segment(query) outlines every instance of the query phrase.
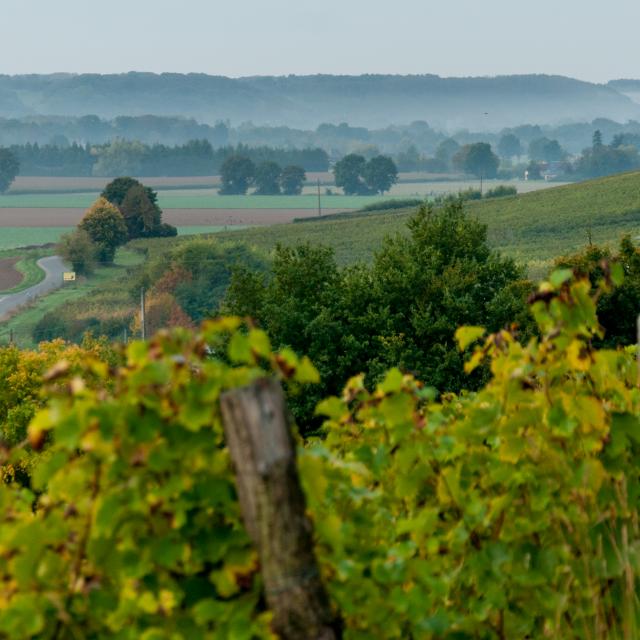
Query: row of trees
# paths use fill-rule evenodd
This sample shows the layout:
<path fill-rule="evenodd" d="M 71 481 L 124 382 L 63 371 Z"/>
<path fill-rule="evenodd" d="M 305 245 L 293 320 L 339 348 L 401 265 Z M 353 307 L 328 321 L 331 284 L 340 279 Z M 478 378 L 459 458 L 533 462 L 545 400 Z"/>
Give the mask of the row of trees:
<path fill-rule="evenodd" d="M 336 163 L 333 171 L 336 186 L 342 188 L 347 195 L 366 195 L 386 192 L 397 182 L 398 178 L 397 166 L 391 158 L 380 155 L 374 157 L 367 161 L 361 154 L 349 154 Z"/>
<path fill-rule="evenodd" d="M 250 147 L 243 145 L 214 148 L 208 140 L 192 140 L 181 145 L 146 144 L 138 141 L 116 140 L 107 144 L 97 145 L 88 144 L 84 145 L 74 144 L 64 146 L 29 144 L 10 147 L 21 163 L 23 175 L 44 176 L 90 176 L 107 177 L 120 175 L 153 176 L 209 176 L 218 174 L 225 160 L 234 155 L 246 156 L 256 164 L 268 161 L 279 163 L 283 166 L 296 165 L 308 171 L 326 171 L 329 165 L 328 153 L 320 148 L 291 149 L 262 146 Z"/>
<path fill-rule="evenodd" d="M 164 237 L 177 235 L 177 228 L 162 222 L 162 212 L 157 203 L 157 193 L 131 177 L 122 177 L 114 180 L 107 185 L 99 198 L 87 211 L 75 231 L 64 236 L 61 241 L 60 250 L 62 257 L 70 263 L 76 272 L 83 274 L 91 272 L 96 262 L 104 265 L 112 264 L 118 247 L 135 238 L 148 237 Z"/>
<path fill-rule="evenodd" d="M 301 193 L 306 177 L 306 172 L 301 166 L 290 165 L 283 168 L 276 162 L 270 160 L 264 161 L 256 165 L 247 155 L 233 155 L 228 157 L 220 168 L 221 186 L 219 193 L 223 195 L 244 195 L 251 186 L 255 187 L 255 195 L 297 195 Z"/>

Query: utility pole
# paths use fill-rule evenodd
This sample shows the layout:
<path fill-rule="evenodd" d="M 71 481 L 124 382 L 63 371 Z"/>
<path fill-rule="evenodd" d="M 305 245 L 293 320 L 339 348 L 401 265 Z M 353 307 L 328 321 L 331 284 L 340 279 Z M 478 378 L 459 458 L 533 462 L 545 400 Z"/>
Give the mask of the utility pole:
<path fill-rule="evenodd" d="M 321 205 L 320 183 L 320 179 L 318 177 L 317 182 L 317 186 L 318 206 L 318 215 L 320 218 L 322 214 Z"/>
<path fill-rule="evenodd" d="M 143 286 L 141 289 L 141 298 L 140 302 L 141 306 L 141 334 L 142 340 L 146 340 L 146 331 L 145 308 L 145 290 Z"/>

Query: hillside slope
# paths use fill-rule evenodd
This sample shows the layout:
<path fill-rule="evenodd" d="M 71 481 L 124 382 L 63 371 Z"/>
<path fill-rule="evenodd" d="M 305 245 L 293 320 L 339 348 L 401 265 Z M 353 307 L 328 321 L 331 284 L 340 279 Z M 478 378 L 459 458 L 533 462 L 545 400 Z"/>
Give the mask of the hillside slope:
<path fill-rule="evenodd" d="M 73 116 L 92 114 L 108 118 L 120 115 L 173 115 L 190 116 L 209 123 L 228 119 L 234 124 L 249 120 L 257 124 L 282 124 L 315 128 L 321 122 L 348 122 L 364 126 L 383 126 L 426 119 L 432 126 L 451 129 L 465 127 L 478 129 L 499 128 L 528 122 L 543 124 L 589 121 L 601 116 L 619 121 L 640 118 L 640 106 L 611 87 L 558 76 L 530 75 L 471 78 L 444 78 L 434 75 L 404 76 L 390 75 L 335 76 L 329 75 L 231 78 L 201 74 L 172 74 L 128 73 L 115 75 L 69 74 L 15 76 L 0 75 L 0 116 L 50 115 Z"/>
<path fill-rule="evenodd" d="M 467 211 L 488 225 L 489 240 L 494 247 L 528 265 L 534 273 L 550 264 L 557 256 L 575 251 L 586 245 L 590 234 L 593 243 L 616 244 L 623 234 L 640 235 L 640 172 L 633 172 L 511 197 L 468 203 Z M 249 229 L 218 236 L 247 242 L 267 250 L 272 249 L 277 243 L 290 244 L 308 241 L 330 245 L 335 249 L 338 260 L 343 264 L 370 259 L 386 235 L 404 231 L 406 220 L 412 211 L 403 210 L 394 212 L 368 213 L 344 218 Z"/>

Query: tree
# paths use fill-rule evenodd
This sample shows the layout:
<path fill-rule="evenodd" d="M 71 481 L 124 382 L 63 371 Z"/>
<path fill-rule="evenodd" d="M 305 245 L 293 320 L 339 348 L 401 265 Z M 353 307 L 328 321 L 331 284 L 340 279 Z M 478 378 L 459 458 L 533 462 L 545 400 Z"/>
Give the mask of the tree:
<path fill-rule="evenodd" d="M 335 183 L 337 187 L 341 187 L 346 195 L 358 195 L 366 193 L 367 189 L 361 178 L 366 162 L 363 156 L 356 154 L 348 154 L 335 164 L 334 169 Z"/>
<path fill-rule="evenodd" d="M 77 229 L 72 233 L 63 235 L 58 246 L 58 252 L 65 261 L 70 264 L 75 272 L 82 275 L 88 275 L 94 270 L 97 254 L 97 248 L 86 230 L 82 229 Z"/>
<path fill-rule="evenodd" d="M 368 188 L 372 192 L 382 194 L 390 189 L 393 184 L 397 183 L 398 177 L 398 171 L 396 166 L 392 159 L 385 156 L 380 155 L 373 158 L 367 162 L 362 171 L 362 176 Z"/>
<path fill-rule="evenodd" d="M 435 158 L 441 171 L 449 171 L 452 167 L 452 160 L 456 153 L 460 150 L 460 146 L 457 141 L 451 138 L 448 138 L 441 142 L 436 149 L 435 154 Z"/>
<path fill-rule="evenodd" d="M 128 190 L 120 207 L 125 220 L 129 238 L 148 237 L 154 235 L 154 231 L 161 223 L 161 212 L 159 208 L 153 204 L 148 195 L 147 190 L 141 183 L 133 186 Z"/>
<path fill-rule="evenodd" d="M 168 237 L 177 235 L 177 229 L 171 225 L 162 222 L 162 211 L 157 202 L 158 196 L 157 192 L 131 177 L 119 177 L 108 184 L 100 195 L 119 208 L 125 217 L 129 239 L 140 237 Z"/>
<path fill-rule="evenodd" d="M 522 145 L 520 140 L 516 135 L 509 133 L 502 136 L 498 144 L 498 151 L 501 157 L 506 159 L 510 159 L 514 157 L 522 155 Z"/>
<path fill-rule="evenodd" d="M 224 195 L 245 195 L 255 175 L 255 165 L 248 157 L 239 155 L 231 155 L 225 160 L 220 169 L 222 185 L 218 193 Z"/>
<path fill-rule="evenodd" d="M 557 140 L 551 140 L 545 137 L 533 140 L 529 145 L 528 154 L 530 159 L 534 161 L 554 162 L 559 161 L 566 157 L 566 153 L 562 148 Z"/>
<path fill-rule="evenodd" d="M 280 186 L 284 195 L 299 195 L 302 191 L 304 183 L 306 180 L 306 175 L 305 171 L 302 167 L 294 165 L 289 165 L 283 169 L 280 178 Z"/>
<path fill-rule="evenodd" d="M 416 146 L 412 144 L 407 148 L 397 154 L 397 166 L 400 171 L 419 171 L 421 167 L 422 159 Z"/>
<path fill-rule="evenodd" d="M 8 149 L 0 148 L 0 193 L 3 193 L 7 191 L 19 173 L 20 167 L 20 162 L 14 153 Z"/>
<path fill-rule="evenodd" d="M 116 206 L 120 207 L 130 189 L 135 186 L 143 186 L 141 182 L 134 178 L 126 176 L 116 178 L 108 184 L 100 195 Z M 145 187 L 148 196 L 153 204 L 157 204 L 157 193 L 149 187 Z"/>
<path fill-rule="evenodd" d="M 280 180 L 282 172 L 280 165 L 272 161 L 265 161 L 256 166 L 254 181 L 256 188 L 255 195 L 276 195 L 280 194 Z"/>
<path fill-rule="evenodd" d="M 596 130 L 593 135 L 592 146 L 594 150 L 599 148 L 603 146 L 602 134 L 600 130 Z"/>
<path fill-rule="evenodd" d="M 312 415 L 316 402 L 325 395 L 339 393 L 342 381 L 363 371 L 371 383 L 378 381 L 388 366 L 399 366 L 405 370 L 417 372 L 441 390 L 458 390 L 464 385 L 479 384 L 479 377 L 469 382 L 463 371 L 463 360 L 455 345 L 454 334 L 457 327 L 464 323 L 481 325 L 497 329 L 514 321 L 520 322 L 523 334 L 527 335 L 526 297 L 530 290 L 523 271 L 510 259 L 501 257 L 488 247 L 486 226 L 466 216 L 460 202 L 453 202 L 438 210 L 423 208 L 409 220 L 408 234 L 387 239 L 370 266 L 363 264 L 343 269 L 338 267 L 331 249 L 316 245 L 276 248 L 270 278 L 257 271 L 252 277 L 245 268 L 235 272 L 226 295 L 225 311 L 254 316 L 270 335 L 277 347 L 289 346 L 295 350 L 305 350 L 321 372 L 321 383 L 302 398 L 290 398 L 300 427 L 307 432 L 318 426 Z"/>
<path fill-rule="evenodd" d="M 82 231 L 86 232 L 96 247 L 96 255 L 99 261 L 105 263 L 112 263 L 114 258 L 117 247 L 125 243 L 128 238 L 127 227 L 123 216 L 119 209 L 104 198 L 100 197 L 86 213 L 78 227 Z"/>
<path fill-rule="evenodd" d="M 465 173 L 475 175 L 480 178 L 486 178 L 490 179 L 496 177 L 499 164 L 499 159 L 493 152 L 490 144 L 481 142 L 466 145 L 460 149 L 453 159 L 454 165 Z"/>

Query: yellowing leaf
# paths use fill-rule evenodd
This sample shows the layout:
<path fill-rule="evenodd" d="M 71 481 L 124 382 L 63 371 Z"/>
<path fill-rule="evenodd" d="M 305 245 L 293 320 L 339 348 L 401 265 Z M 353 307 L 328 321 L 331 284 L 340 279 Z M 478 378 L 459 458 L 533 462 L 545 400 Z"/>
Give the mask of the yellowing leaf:
<path fill-rule="evenodd" d="M 458 327 L 455 333 L 455 339 L 461 352 L 464 351 L 469 345 L 476 341 L 484 335 L 486 331 L 483 327 L 468 326 Z"/>

